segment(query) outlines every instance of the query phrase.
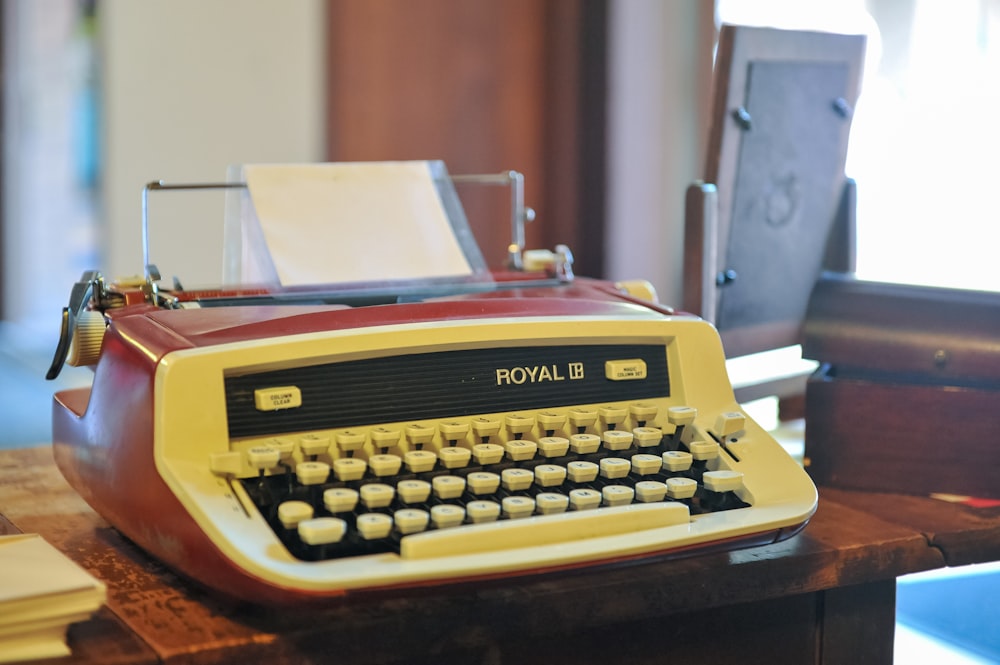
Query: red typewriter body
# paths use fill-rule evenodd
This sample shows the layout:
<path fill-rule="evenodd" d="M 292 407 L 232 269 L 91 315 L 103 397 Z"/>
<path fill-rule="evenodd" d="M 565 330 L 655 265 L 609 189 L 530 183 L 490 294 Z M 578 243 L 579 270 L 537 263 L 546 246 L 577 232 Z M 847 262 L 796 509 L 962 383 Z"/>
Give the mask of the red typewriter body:
<path fill-rule="evenodd" d="M 656 303 L 651 291 L 639 285 L 575 278 L 556 262 L 541 269 L 494 272 L 489 281 L 408 292 L 404 298 L 339 289 L 299 291 L 267 287 L 220 290 L 160 289 L 153 278 L 109 285 L 97 272 L 84 275 L 64 313 L 63 340 L 50 376 L 58 372 L 63 356 L 95 370 L 92 386 L 58 392 L 52 405 L 55 460 L 68 481 L 100 515 L 137 545 L 178 572 L 224 595 L 263 604 L 309 603 L 605 565 L 770 542 L 795 534 L 816 510 L 816 490 L 798 463 L 740 409 L 733 396 L 718 335 L 710 324 Z"/>

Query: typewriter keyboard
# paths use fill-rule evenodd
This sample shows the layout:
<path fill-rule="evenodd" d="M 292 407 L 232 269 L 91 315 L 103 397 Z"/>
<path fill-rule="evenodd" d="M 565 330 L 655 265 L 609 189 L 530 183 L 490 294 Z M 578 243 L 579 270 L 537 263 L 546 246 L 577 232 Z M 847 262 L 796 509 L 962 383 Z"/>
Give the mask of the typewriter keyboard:
<path fill-rule="evenodd" d="M 414 557 L 430 556 L 411 535 L 452 529 L 456 538 L 434 541 L 436 547 L 452 554 L 465 548 L 492 547 L 463 537 L 463 530 L 470 525 L 508 522 L 502 538 L 541 543 L 571 540 L 574 532 L 590 535 L 615 534 L 638 528 L 687 523 L 692 516 L 749 507 L 741 473 L 730 469 L 727 440 L 737 441 L 745 423 L 743 413 L 724 413 L 716 419 L 716 427 L 706 435 L 693 426 L 696 409 L 676 406 L 664 410 L 662 427 L 653 426 L 657 407 L 639 403 L 526 414 L 514 413 L 452 421 L 307 434 L 254 441 L 240 453 L 255 475 L 246 474 L 238 481 L 276 535 L 296 559 L 313 561 L 388 552 Z M 525 521 L 523 530 L 514 522 L 528 517 L 545 518 Z"/>

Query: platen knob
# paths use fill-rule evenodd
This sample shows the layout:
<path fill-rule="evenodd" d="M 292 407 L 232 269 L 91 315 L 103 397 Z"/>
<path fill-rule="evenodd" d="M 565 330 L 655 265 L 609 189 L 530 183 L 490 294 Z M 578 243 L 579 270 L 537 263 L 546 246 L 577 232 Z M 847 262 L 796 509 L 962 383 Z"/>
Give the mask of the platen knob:
<path fill-rule="evenodd" d="M 106 328 L 104 317 L 101 312 L 90 310 L 84 310 L 77 315 L 67 360 L 68 364 L 72 366 L 87 366 L 96 364 L 99 357 L 103 338 Z"/>

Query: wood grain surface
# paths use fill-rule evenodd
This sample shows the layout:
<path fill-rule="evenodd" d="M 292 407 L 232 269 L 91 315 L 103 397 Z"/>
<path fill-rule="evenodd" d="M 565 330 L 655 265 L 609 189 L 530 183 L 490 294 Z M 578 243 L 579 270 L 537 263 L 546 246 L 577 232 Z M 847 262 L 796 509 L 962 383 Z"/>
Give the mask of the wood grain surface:
<path fill-rule="evenodd" d="M 93 620 L 72 626 L 70 635 L 74 656 L 59 663 L 194 662 L 373 662 L 594 662 L 617 655 L 648 663 L 662 656 L 663 639 L 674 630 L 699 635 L 698 627 L 724 616 L 737 644 L 749 644 L 743 662 L 758 662 L 750 654 L 787 654 L 787 663 L 816 652 L 826 603 L 833 618 L 837 598 L 847 597 L 852 608 L 858 595 L 878 601 L 883 618 L 891 614 L 895 576 L 955 563 L 996 557 L 1000 550 L 1000 517 L 995 512 L 971 514 L 957 506 L 926 499 L 822 490 L 818 512 L 803 532 L 787 541 L 760 547 L 569 574 L 541 576 L 467 587 L 451 587 L 318 609 L 275 609 L 234 603 L 198 587 L 163 567 L 122 537 L 80 499 L 59 475 L 48 447 L 0 451 L 0 530 L 39 533 L 109 586 L 107 606 Z M 672 637 L 677 653 L 703 653 L 705 646 L 699 639 Z M 778 649 L 768 637 L 776 631 L 788 633 Z M 720 656 L 733 649 L 718 644 Z"/>

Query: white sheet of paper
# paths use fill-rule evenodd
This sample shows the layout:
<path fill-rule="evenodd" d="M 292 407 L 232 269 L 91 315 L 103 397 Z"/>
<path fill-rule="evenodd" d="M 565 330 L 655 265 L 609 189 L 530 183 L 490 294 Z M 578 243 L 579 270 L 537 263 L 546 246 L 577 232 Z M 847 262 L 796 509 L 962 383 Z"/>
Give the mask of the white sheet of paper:
<path fill-rule="evenodd" d="M 281 284 L 286 286 L 469 276 L 473 271 L 451 227 L 426 161 L 306 164 L 244 165 L 244 176 L 270 256 Z"/>

